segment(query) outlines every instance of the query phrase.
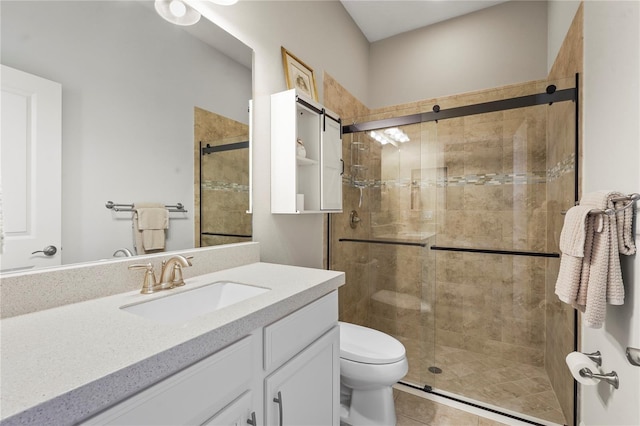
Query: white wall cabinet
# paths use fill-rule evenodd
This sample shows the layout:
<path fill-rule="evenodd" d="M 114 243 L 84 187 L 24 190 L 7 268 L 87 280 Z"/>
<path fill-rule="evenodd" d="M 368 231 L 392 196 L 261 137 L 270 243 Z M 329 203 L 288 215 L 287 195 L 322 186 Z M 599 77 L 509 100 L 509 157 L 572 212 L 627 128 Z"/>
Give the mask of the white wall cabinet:
<path fill-rule="evenodd" d="M 344 171 L 344 163 L 342 157 L 342 142 L 341 119 L 335 114 L 319 104 L 293 89 L 271 95 L 271 213 L 329 213 L 342 211 L 342 175 Z M 306 152 L 305 156 L 297 156 L 298 139 L 303 143 Z M 304 202 L 299 206 L 299 195 L 303 196 Z"/>
<path fill-rule="evenodd" d="M 248 336 L 82 423 L 82 425 L 179 425 L 253 426 L 272 425 L 284 426 L 321 425 L 339 425 L 339 339 L 337 290 L 265 327 L 257 329 Z"/>

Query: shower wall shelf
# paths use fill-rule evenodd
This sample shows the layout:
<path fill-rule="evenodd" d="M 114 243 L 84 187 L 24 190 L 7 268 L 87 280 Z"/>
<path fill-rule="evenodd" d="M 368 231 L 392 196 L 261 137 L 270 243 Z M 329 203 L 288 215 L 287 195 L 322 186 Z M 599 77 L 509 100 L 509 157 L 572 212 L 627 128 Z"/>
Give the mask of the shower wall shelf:
<path fill-rule="evenodd" d="M 344 172 L 344 163 L 342 157 L 342 128 L 340 118 L 334 113 L 326 109 L 322 105 L 303 95 L 294 89 L 271 95 L 271 213 L 276 214 L 342 213 L 342 176 Z M 296 148 L 298 139 L 303 141 L 307 157 L 296 156 Z M 296 202 L 298 197 L 304 199 L 304 207 L 299 209 Z"/>

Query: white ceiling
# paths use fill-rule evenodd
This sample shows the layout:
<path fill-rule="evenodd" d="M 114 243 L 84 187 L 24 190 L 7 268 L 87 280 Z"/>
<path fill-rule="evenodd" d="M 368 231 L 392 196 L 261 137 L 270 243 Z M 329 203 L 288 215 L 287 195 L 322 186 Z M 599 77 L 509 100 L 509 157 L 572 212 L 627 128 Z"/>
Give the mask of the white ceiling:
<path fill-rule="evenodd" d="M 340 0 L 344 7 L 361 30 L 370 43 L 402 33 L 430 25 L 502 3 L 508 0 Z"/>

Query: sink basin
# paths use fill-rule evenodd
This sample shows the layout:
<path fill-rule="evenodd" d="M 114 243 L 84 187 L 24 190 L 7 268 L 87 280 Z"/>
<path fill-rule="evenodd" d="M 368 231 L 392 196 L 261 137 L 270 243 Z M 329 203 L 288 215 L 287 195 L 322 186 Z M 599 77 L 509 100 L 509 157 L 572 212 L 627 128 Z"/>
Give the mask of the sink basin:
<path fill-rule="evenodd" d="M 207 314 L 267 292 L 269 289 L 250 285 L 226 281 L 219 281 L 193 289 L 171 294 L 171 289 L 166 296 L 152 300 L 119 307 L 124 311 L 163 323 L 177 323 L 186 321 L 201 315 Z"/>

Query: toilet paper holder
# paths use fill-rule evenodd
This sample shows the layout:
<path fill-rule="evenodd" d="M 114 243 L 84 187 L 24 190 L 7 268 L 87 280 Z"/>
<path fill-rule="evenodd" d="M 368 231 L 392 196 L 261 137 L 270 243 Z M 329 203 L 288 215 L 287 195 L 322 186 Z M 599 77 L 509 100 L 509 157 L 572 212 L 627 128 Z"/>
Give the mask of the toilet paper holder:
<path fill-rule="evenodd" d="M 597 379 L 602 380 L 612 385 L 615 389 L 619 389 L 619 379 L 617 374 L 614 370 L 610 373 L 604 374 L 593 373 L 589 368 L 582 368 L 579 373 L 583 377 Z"/>
<path fill-rule="evenodd" d="M 598 367 L 602 366 L 602 356 L 599 350 L 595 352 L 591 353 L 582 353 L 586 356 L 592 361 L 597 364 Z"/>

